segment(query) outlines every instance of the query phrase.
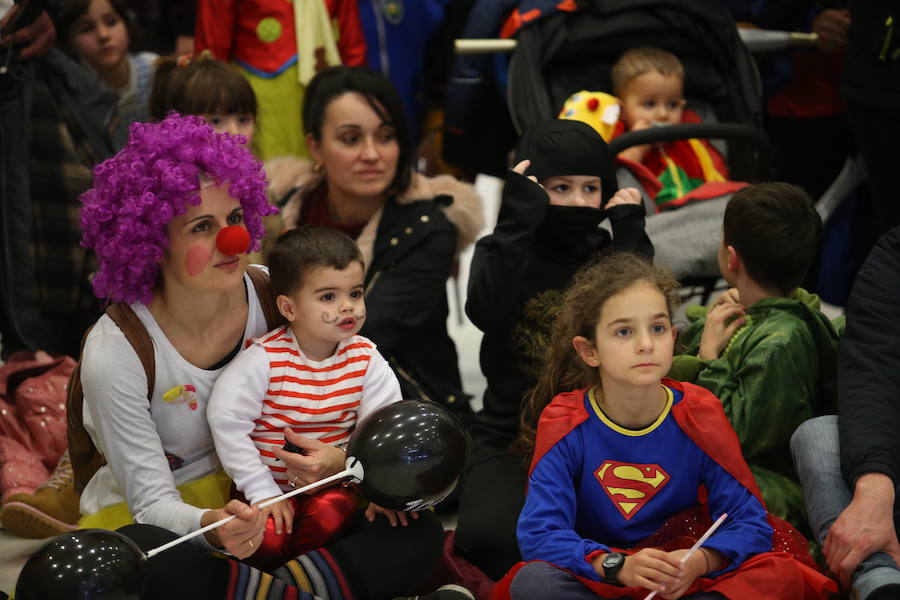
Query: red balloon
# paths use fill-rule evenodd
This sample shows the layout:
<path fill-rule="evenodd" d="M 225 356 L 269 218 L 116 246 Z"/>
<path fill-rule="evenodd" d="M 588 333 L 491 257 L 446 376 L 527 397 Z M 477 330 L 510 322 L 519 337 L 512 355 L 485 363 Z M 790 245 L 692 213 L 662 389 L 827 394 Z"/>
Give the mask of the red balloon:
<path fill-rule="evenodd" d="M 222 229 L 217 236 L 216 241 L 217 247 L 221 252 L 227 256 L 232 256 L 244 253 L 249 250 L 251 243 L 250 235 L 245 227 L 238 225 L 232 225 Z"/>

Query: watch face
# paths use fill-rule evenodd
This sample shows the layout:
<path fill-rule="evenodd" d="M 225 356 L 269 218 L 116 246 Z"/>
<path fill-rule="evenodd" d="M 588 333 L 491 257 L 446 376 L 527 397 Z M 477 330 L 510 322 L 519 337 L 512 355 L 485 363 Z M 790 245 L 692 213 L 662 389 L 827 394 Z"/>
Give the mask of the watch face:
<path fill-rule="evenodd" d="M 609 553 L 605 558 L 602 563 L 604 568 L 613 568 L 617 566 L 621 563 L 623 559 L 623 555 L 620 553 Z"/>

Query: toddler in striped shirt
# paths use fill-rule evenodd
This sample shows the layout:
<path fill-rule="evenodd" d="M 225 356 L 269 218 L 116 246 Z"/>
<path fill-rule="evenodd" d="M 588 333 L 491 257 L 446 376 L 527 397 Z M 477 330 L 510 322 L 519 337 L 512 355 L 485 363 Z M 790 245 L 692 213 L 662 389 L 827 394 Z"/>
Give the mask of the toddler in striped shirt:
<path fill-rule="evenodd" d="M 287 231 L 279 237 L 269 259 L 272 295 L 286 324 L 255 340 L 227 366 L 214 387 L 207 414 L 218 455 L 239 493 L 253 505 L 344 469 L 343 449 L 358 421 L 401 398 L 398 380 L 371 340 L 357 334 L 366 319 L 363 258 L 356 244 L 345 234 L 329 228 L 309 226 Z M 349 488 L 331 487 L 311 495 L 296 496 L 267 508 L 268 522 L 263 543 L 250 562 L 262 568 L 274 567 L 306 551 L 314 549 L 338 536 L 357 508 L 357 498 Z M 371 505 L 365 515 L 371 522 L 380 511 L 393 523 L 406 524 L 406 515 Z M 296 454 L 283 450 L 286 440 L 300 450 Z"/>

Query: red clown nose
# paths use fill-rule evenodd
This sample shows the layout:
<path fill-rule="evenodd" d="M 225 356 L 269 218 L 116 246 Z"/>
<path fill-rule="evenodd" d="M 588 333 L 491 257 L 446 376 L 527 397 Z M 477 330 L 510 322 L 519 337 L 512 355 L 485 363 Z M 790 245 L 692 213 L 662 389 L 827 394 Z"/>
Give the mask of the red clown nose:
<path fill-rule="evenodd" d="M 232 256 L 244 253 L 249 250 L 251 243 L 250 235 L 245 227 L 238 225 L 234 225 L 223 228 L 218 234 L 216 240 L 217 247 L 225 256 Z"/>

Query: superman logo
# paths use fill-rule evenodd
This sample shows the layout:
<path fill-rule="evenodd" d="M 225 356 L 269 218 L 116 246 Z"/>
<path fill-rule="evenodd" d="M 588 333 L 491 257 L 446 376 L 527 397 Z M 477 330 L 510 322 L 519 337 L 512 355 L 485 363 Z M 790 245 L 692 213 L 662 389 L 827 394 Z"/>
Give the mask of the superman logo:
<path fill-rule="evenodd" d="M 629 520 L 654 496 L 671 480 L 669 474 L 657 464 L 636 464 L 607 460 L 593 473 L 610 499 L 625 519 Z"/>

